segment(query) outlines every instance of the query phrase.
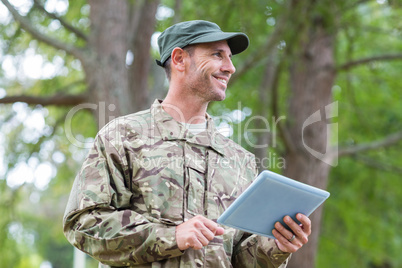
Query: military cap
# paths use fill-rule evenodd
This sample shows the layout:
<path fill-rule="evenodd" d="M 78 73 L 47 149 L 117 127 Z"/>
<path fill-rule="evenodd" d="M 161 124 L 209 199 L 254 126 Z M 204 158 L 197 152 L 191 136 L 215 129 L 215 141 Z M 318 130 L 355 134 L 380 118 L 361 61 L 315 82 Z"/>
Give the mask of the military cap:
<path fill-rule="evenodd" d="M 245 50 L 249 44 L 249 40 L 246 34 L 239 32 L 223 32 L 217 24 L 208 21 L 198 20 L 194 20 L 192 21 L 187 21 L 176 24 L 168 28 L 163 32 L 162 32 L 158 38 L 158 43 L 160 54 L 160 60 L 156 60 L 157 64 L 163 67 L 165 63 L 169 58 L 174 48 L 178 47 L 183 48 L 188 45 L 193 44 L 206 43 L 218 41 L 227 40 L 229 46 L 233 55 L 237 54 Z"/>

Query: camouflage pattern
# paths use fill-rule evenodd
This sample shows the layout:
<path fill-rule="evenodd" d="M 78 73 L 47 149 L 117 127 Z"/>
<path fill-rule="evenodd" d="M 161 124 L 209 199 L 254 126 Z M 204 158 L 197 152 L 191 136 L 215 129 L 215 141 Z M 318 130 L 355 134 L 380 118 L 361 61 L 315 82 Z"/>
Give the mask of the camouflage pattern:
<path fill-rule="evenodd" d="M 200 250 L 189 249 L 182 251 L 178 248 L 175 238 L 175 227 L 196 215 L 202 215 L 215 221 L 221 214 L 252 181 L 256 174 L 256 168 L 254 156 L 232 141 L 223 136 L 215 129 L 212 119 L 208 116 L 207 130 L 195 135 L 191 133 L 162 109 L 159 101 L 155 101 L 151 109 L 116 119 L 104 127 L 98 134 L 86 160 L 74 183 L 64 218 L 64 233 L 71 244 L 101 262 L 100 267 L 243 267 L 286 267 L 286 261 L 290 254 L 281 252 L 272 239 L 249 234 L 224 226 L 226 232 L 221 236 L 217 236 L 206 246 Z"/>

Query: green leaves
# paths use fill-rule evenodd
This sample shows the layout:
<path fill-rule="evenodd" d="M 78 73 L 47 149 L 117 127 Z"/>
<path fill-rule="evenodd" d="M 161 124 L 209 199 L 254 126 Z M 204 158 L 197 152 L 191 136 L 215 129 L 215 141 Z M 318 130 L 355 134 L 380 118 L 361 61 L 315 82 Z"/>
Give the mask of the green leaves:
<path fill-rule="evenodd" d="M 335 54 L 337 76 L 332 91 L 334 101 L 339 101 L 339 146 L 344 147 L 375 141 L 402 129 L 401 75 L 402 65 L 402 20 L 402 7 L 394 1 L 300 1 L 295 9 L 288 8 L 294 1 L 229 0 L 217 1 L 181 1 L 165 0 L 160 4 L 176 12 L 159 18 L 155 31 L 161 31 L 177 20 L 203 19 L 217 22 L 224 31 L 244 31 L 250 38 L 250 47 L 243 53 L 232 58 L 240 77 L 233 77 L 228 87 L 226 101 L 210 104 L 209 112 L 224 126 L 231 125 L 233 139 L 252 151 L 259 137 L 257 132 L 248 131 L 261 126 L 261 121 L 250 119 L 258 115 L 267 119 L 270 127 L 269 146 L 263 153 L 267 156 L 267 167 L 280 172 L 278 164 L 286 149 L 282 136 L 273 131 L 279 116 L 286 117 L 280 123 L 287 124 L 293 120 L 288 114 L 290 81 L 289 67 L 295 60 L 296 42 L 308 28 L 310 22 L 320 22 L 333 32 L 336 39 Z M 97 131 L 96 120 L 89 111 L 81 110 L 74 115 L 70 125 L 66 126 L 66 116 L 72 107 L 29 105 L 20 103 L 0 105 L 0 184 L 0 267 L 38 267 L 44 261 L 50 261 L 54 267 L 72 267 L 72 248 L 64 238 L 61 227 L 61 219 L 72 182 L 86 154 L 85 148 L 78 148 L 67 134 L 71 132 L 75 140 L 90 143 Z M 401 143 L 389 148 L 382 148 L 340 159 L 339 165 L 331 171 L 328 190 L 332 193 L 325 205 L 317 267 L 379 267 L 388 265 L 399 267 L 402 263 L 400 252 L 402 245 L 398 227 L 402 225 L 400 214 L 401 200 Z M 88 92 L 89 85 L 80 62 L 66 52 L 39 41 L 10 17 L 0 20 L 0 93 L 8 95 L 2 97 L 26 95 L 42 98 L 63 94 L 77 95 Z M 35 29 L 65 45 L 73 45 L 81 49 L 87 49 L 86 37 L 90 34 L 90 7 L 86 0 L 63 1 L 67 9 L 50 6 L 52 1 L 35 1 L 62 20 L 45 13 L 38 5 L 30 5 L 25 14 Z M 24 68 L 29 69 L 25 59 L 31 54 L 42 61 L 36 69 L 49 68 L 46 75 L 26 75 Z M 266 64 L 271 60 L 278 69 L 275 86 L 262 83 L 269 72 Z M 32 169 L 12 184 L 9 179 L 16 167 L 23 165 Z M 51 177 L 37 175 L 40 164 L 51 166 Z M 160 89 L 157 98 L 164 98 L 164 89 Z M 19 239 L 12 232 L 21 233 Z M 152 83 L 153 77 L 144 77 Z"/>

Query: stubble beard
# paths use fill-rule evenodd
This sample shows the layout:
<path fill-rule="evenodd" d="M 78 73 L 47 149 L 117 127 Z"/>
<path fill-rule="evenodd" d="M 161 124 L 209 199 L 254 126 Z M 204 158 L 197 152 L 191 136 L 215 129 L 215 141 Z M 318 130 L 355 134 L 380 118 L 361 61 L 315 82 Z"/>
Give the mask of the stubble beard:
<path fill-rule="evenodd" d="M 222 101 L 226 98 L 226 94 L 225 93 L 226 89 L 223 89 L 214 84 L 215 81 L 212 80 L 216 79 L 211 75 L 213 74 L 203 73 L 202 75 L 198 77 L 196 81 L 192 82 L 190 86 L 191 94 L 193 94 L 204 100 L 205 102 L 218 101 Z"/>

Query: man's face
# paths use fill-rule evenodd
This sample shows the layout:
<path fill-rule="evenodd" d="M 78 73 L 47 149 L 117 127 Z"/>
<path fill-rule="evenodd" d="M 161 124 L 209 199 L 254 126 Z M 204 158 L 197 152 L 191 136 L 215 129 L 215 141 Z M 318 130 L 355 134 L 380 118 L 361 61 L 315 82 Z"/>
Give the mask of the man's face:
<path fill-rule="evenodd" d="M 190 53 L 191 60 L 190 65 L 187 69 L 187 75 L 186 86 L 191 90 L 190 94 L 194 94 L 207 102 L 225 100 L 225 92 L 231 75 L 235 72 L 235 68 L 232 63 L 231 58 L 231 51 L 226 41 L 219 41 L 217 42 L 197 44 Z"/>

